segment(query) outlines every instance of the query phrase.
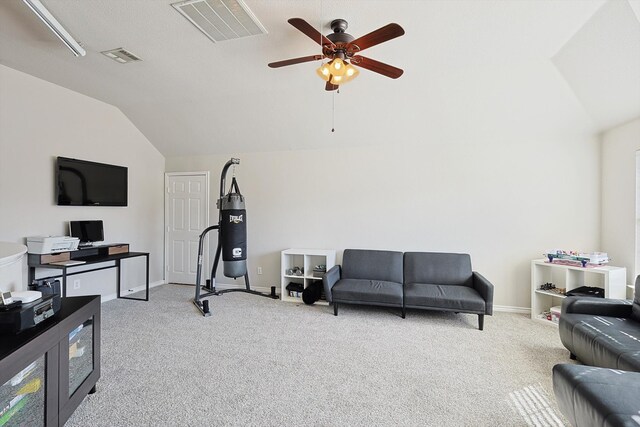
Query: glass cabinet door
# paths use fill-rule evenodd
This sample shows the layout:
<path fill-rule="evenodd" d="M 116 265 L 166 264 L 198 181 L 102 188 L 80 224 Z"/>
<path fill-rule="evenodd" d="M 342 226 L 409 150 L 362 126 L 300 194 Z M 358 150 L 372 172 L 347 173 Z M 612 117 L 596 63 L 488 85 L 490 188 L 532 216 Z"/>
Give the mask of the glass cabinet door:
<path fill-rule="evenodd" d="M 69 333 L 69 397 L 71 397 L 78 388 L 84 381 L 94 370 L 93 345 L 94 330 L 93 326 L 94 322 L 92 316 Z"/>
<path fill-rule="evenodd" d="M 0 426 L 44 426 L 45 422 L 45 354 L 27 366 L 6 382 L 0 386 Z"/>

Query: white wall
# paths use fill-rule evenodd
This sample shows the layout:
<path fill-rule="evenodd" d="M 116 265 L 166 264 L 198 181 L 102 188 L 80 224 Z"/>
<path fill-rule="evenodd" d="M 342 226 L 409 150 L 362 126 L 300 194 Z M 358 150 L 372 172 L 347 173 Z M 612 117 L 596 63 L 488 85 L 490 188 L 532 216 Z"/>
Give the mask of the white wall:
<path fill-rule="evenodd" d="M 157 282 L 163 280 L 163 184 L 164 158 L 117 108 L 99 101 L 4 66 L 0 66 L 0 241 L 24 243 L 27 236 L 67 234 L 68 220 L 93 219 L 104 219 L 105 239 L 109 242 L 129 242 L 132 250 L 150 252 L 150 282 Z M 54 205 L 54 165 L 57 155 L 125 166 L 129 168 L 129 207 L 63 207 Z M 81 293 L 109 295 L 115 293 L 114 269 L 81 276 Z M 141 284 L 144 277 L 143 263 L 132 260 L 124 272 L 124 290 L 131 284 Z M 12 290 L 26 289 L 27 277 L 25 273 L 22 286 Z"/>
<path fill-rule="evenodd" d="M 635 199 L 636 191 L 636 151 L 640 150 L 640 117 L 630 122 L 604 132 L 602 138 L 602 215 L 601 238 L 603 250 L 608 252 L 614 265 L 627 267 L 627 283 L 633 284 L 636 276 L 640 271 L 635 270 L 636 203 Z"/>
<path fill-rule="evenodd" d="M 584 250 L 599 250 L 599 147 L 597 139 L 580 136 L 533 140 L 524 128 L 506 123 L 503 139 L 477 137 L 473 140 L 444 141 L 422 140 L 421 127 L 438 125 L 417 121 L 411 129 L 398 129 L 396 142 L 367 148 L 294 151 L 172 158 L 167 158 L 167 171 L 211 170 L 212 222 L 218 221 L 215 200 L 218 196 L 219 177 L 222 166 L 232 156 L 242 159 L 237 171 L 240 188 L 247 197 L 248 245 L 250 276 L 253 286 L 279 285 L 279 251 L 290 247 L 338 249 L 340 261 L 344 248 L 366 248 L 400 250 L 466 252 L 471 254 L 474 269 L 484 274 L 496 286 L 495 305 L 515 307 L 530 307 L 530 259 L 541 258 L 543 250 L 555 247 Z M 218 272 L 219 283 L 233 283 L 230 279 L 222 279 Z M 263 267 L 263 276 L 256 276 L 257 266 Z"/>

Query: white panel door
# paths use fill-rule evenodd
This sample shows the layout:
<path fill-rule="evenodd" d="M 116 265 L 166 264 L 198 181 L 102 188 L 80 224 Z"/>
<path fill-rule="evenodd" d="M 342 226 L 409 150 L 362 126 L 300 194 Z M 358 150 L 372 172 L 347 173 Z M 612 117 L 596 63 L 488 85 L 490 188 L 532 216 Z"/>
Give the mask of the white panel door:
<path fill-rule="evenodd" d="M 209 208 L 209 179 L 208 172 L 195 172 L 193 173 L 167 173 L 165 180 L 166 186 L 165 215 L 166 226 L 165 244 L 166 254 L 165 259 L 167 275 L 166 280 L 170 283 L 195 284 L 196 276 L 199 235 L 208 226 Z M 207 278 L 208 243 L 204 243 L 204 255 L 203 276 Z"/>

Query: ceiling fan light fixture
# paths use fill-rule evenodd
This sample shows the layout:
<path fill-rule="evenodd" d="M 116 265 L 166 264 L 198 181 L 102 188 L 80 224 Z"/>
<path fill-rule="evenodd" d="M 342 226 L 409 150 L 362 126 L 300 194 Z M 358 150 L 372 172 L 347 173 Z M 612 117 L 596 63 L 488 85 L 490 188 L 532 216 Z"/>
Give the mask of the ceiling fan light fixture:
<path fill-rule="evenodd" d="M 338 85 L 350 81 L 359 75 L 359 70 L 349 63 L 344 61 L 340 58 L 336 58 L 328 63 L 322 64 L 316 71 L 319 77 L 326 81 L 327 81 L 334 85 Z"/>

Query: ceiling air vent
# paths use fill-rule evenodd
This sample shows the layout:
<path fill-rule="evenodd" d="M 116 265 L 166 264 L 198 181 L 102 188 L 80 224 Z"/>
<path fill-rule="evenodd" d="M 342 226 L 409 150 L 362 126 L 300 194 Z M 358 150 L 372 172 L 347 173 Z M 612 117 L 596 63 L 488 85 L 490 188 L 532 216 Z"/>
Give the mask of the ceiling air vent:
<path fill-rule="evenodd" d="M 258 20 L 245 3 L 241 0 L 190 0 L 172 4 L 172 6 L 207 36 L 210 40 L 217 42 L 268 33 Z"/>
<path fill-rule="evenodd" d="M 110 50 L 101 52 L 101 53 L 110 58 L 120 63 L 128 63 L 132 62 L 141 61 L 141 58 L 123 48 L 119 48 Z"/>

